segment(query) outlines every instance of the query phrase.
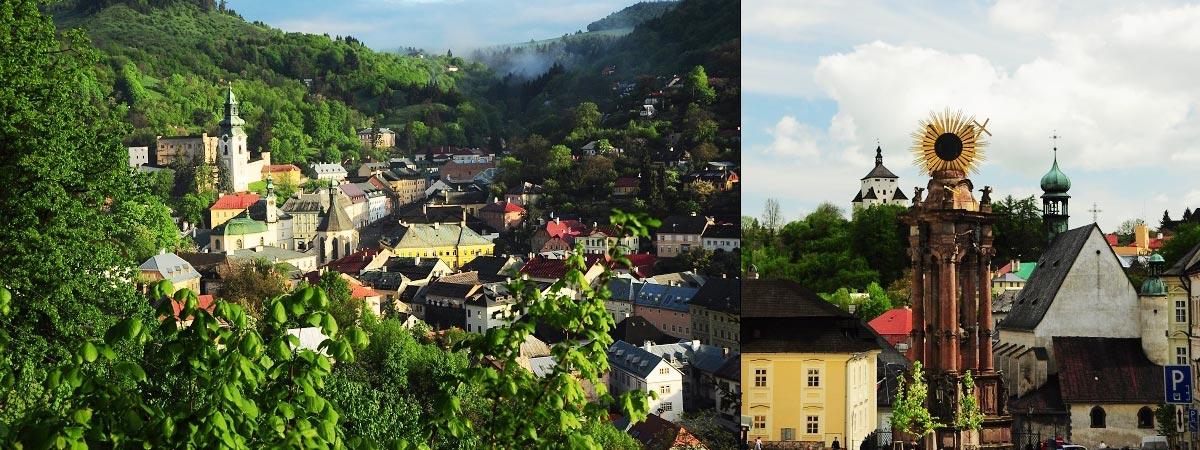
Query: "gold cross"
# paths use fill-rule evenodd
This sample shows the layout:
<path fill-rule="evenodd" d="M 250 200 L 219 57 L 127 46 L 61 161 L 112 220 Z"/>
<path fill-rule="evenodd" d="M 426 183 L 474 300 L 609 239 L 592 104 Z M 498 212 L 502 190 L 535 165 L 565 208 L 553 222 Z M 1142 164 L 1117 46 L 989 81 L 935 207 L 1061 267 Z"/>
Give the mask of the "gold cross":
<path fill-rule="evenodd" d="M 978 128 L 980 132 L 986 133 L 990 136 L 992 136 L 992 134 L 986 128 L 986 127 L 990 120 L 990 117 L 989 119 L 985 119 L 984 123 L 980 124 L 977 120 L 973 120 L 974 123 Z"/>

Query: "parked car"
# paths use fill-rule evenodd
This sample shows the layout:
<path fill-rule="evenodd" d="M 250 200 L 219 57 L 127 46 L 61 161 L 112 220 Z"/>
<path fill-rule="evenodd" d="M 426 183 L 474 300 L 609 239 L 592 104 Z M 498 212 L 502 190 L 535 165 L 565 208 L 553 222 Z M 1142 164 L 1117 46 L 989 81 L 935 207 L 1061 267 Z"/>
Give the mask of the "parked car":
<path fill-rule="evenodd" d="M 1076 444 L 1065 444 L 1061 446 L 1061 450 L 1088 450 L 1088 448 L 1084 446 Z"/>
<path fill-rule="evenodd" d="M 1168 443 L 1165 436 L 1146 436 L 1142 438 L 1141 450 L 1168 450 Z"/>

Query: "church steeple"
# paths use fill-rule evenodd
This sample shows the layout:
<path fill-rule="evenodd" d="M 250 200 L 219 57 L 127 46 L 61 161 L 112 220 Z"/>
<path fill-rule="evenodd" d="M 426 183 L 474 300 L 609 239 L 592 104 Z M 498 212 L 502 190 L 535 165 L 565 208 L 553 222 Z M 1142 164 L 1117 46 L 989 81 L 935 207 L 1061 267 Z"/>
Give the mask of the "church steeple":
<path fill-rule="evenodd" d="M 1067 230 L 1069 217 L 1068 206 L 1070 196 L 1068 192 L 1071 185 L 1069 178 L 1059 169 L 1057 162 L 1057 147 L 1055 143 L 1054 150 L 1054 157 L 1051 169 L 1042 177 L 1040 186 L 1044 193 L 1041 197 L 1043 201 L 1043 222 L 1046 244 L 1049 245 L 1057 235 Z M 1055 135 L 1051 137 L 1056 141 L 1059 136 Z"/>
<path fill-rule="evenodd" d="M 882 165 L 883 162 L 881 146 L 877 146 L 875 160 L 875 164 L 877 167 Z"/>
<path fill-rule="evenodd" d="M 228 135 L 232 136 L 240 134 L 245 134 L 241 127 L 246 123 L 239 115 L 238 101 L 232 90 L 232 86 L 230 82 L 227 92 L 223 118 L 219 124 L 222 135 Z"/>

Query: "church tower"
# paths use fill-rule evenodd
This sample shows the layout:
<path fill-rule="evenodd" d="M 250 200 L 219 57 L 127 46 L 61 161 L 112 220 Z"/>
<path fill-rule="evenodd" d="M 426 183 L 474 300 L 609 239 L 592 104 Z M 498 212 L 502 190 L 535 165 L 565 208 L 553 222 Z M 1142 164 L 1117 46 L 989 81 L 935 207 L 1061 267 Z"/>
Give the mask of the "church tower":
<path fill-rule="evenodd" d="M 909 211 L 900 217 L 910 228 L 910 254 L 912 266 L 911 297 L 913 321 L 911 358 L 923 363 L 929 386 L 928 405 L 932 414 L 945 420 L 955 417 L 961 396 L 974 395 L 984 418 L 981 431 L 962 444 L 979 448 L 1011 448 L 1011 417 L 1006 408 L 1007 394 L 1001 374 L 995 370 L 992 343 L 995 334 L 989 269 L 994 252 L 992 225 L 998 217 L 992 211 L 990 187 L 983 187 L 981 199 L 975 199 L 973 183 L 967 176 L 972 171 L 987 130 L 971 117 L 948 112 L 932 115 L 914 135 L 914 148 L 922 173 L 930 175 L 926 189 L 917 188 Z M 938 428 L 934 445 L 940 448 L 953 440 L 954 428 Z M 975 390 L 966 390 L 962 380 L 969 370 L 975 381 Z M 927 189 L 928 197 L 921 199 Z"/>
<path fill-rule="evenodd" d="M 357 246 L 359 242 L 359 235 L 347 213 L 339 204 L 336 193 L 338 186 L 331 180 L 329 186 L 329 205 L 316 230 L 315 244 L 318 249 L 319 264 L 324 264 L 342 258 L 357 250 Z"/>
<path fill-rule="evenodd" d="M 269 174 L 266 180 L 266 215 L 265 219 L 268 224 L 274 224 L 278 222 L 278 211 L 276 207 L 276 202 L 277 202 L 274 190 L 273 181 Z"/>
<path fill-rule="evenodd" d="M 245 121 L 239 117 L 238 104 L 230 83 L 228 87 L 223 119 L 219 123 L 219 129 L 220 139 L 218 143 L 218 151 L 221 164 L 226 166 L 228 175 L 231 179 L 232 188 L 236 192 L 242 192 L 248 190 L 248 184 L 252 181 L 249 173 L 250 154 L 247 144 L 247 136 L 243 129 Z"/>
<path fill-rule="evenodd" d="M 1071 185 L 1069 178 L 1060 170 L 1057 161 L 1057 148 L 1055 144 L 1054 151 L 1054 160 L 1051 170 L 1041 178 L 1040 186 L 1044 193 L 1041 197 L 1043 201 L 1043 222 L 1045 241 L 1047 247 L 1058 234 L 1065 232 L 1068 228 L 1068 202 L 1070 197 L 1067 193 Z"/>

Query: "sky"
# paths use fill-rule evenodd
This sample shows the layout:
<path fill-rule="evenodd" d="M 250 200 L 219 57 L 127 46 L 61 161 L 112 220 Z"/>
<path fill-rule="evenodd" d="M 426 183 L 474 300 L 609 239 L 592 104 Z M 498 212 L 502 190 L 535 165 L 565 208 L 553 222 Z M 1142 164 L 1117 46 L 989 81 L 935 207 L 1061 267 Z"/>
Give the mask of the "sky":
<path fill-rule="evenodd" d="M 1050 169 L 1056 144 L 1059 167 L 1071 180 L 1070 227 L 1079 227 L 1095 221 L 1108 233 L 1126 219 L 1141 219 L 1156 228 L 1166 209 L 1178 220 L 1186 207 L 1200 208 L 1200 122 L 1196 112 L 1200 94 L 1200 6 L 1177 2 L 1080 2 L 1048 0 L 934 1 L 751 0 L 743 2 L 742 26 L 743 40 L 743 215 L 761 217 L 766 198 L 778 199 L 786 221 L 798 220 L 826 201 L 848 210 L 863 177 L 873 168 L 876 145 L 883 149 L 884 165 L 898 175 L 906 194 L 928 182 L 913 164 L 911 132 L 933 111 L 958 110 L 988 123 L 989 143 L 977 173 L 970 176 L 976 187 L 992 186 L 992 198 L 1040 196 L 1039 179 Z"/>
<path fill-rule="evenodd" d="M 465 55 L 468 49 L 484 46 L 515 43 L 559 37 L 564 34 L 586 29 L 588 24 L 632 4 L 638 0 L 591 0 L 584 2 L 569 0 L 342 0 L 335 2 L 320 0 L 228 0 L 228 5 L 249 21 L 261 21 L 273 27 L 287 31 L 346 36 L 353 36 L 375 50 L 392 51 L 409 47 L 421 48 L 437 54 L 453 50 Z"/>

